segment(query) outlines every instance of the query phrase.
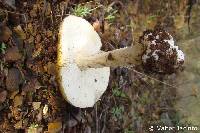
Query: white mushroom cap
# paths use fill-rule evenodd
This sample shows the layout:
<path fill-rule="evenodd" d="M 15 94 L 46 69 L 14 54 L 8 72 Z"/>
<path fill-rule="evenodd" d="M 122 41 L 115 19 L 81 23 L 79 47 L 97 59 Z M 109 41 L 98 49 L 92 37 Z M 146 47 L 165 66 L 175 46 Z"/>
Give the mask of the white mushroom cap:
<path fill-rule="evenodd" d="M 79 17 L 73 16 L 67 16 L 64 20 L 60 28 L 60 41 L 58 47 L 58 58 L 59 74 L 58 72 L 59 77 L 60 87 L 63 95 L 68 102 L 77 107 L 84 108 L 88 107 L 92 107 L 100 98 L 105 91 L 107 87 L 109 81 L 110 69 L 109 67 L 99 68 L 89 68 L 82 70 L 76 64 L 75 60 L 78 56 L 87 55 L 91 55 L 99 53 L 102 45 L 99 35 L 95 32 L 94 28 L 90 24 L 90 23 L 83 19 Z"/>

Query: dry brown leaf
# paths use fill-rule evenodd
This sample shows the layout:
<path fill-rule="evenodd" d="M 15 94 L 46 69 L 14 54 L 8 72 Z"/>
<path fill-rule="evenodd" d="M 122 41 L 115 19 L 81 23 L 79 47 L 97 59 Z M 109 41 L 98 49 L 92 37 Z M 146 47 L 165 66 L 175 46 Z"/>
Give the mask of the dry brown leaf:
<path fill-rule="evenodd" d="M 23 97 L 21 95 L 17 95 L 16 97 L 15 95 L 14 102 L 14 107 L 17 107 L 22 105 L 23 101 Z"/>
<path fill-rule="evenodd" d="M 195 86 L 193 86 L 192 89 L 192 96 L 193 96 L 197 97 L 199 93 L 198 92 L 198 88 Z"/>
<path fill-rule="evenodd" d="M 8 61 L 16 61 L 21 59 L 22 57 L 21 52 L 20 54 L 19 50 L 17 46 L 13 46 L 15 47 L 12 47 L 8 49 L 7 50 L 5 54 L 5 60 Z"/>
<path fill-rule="evenodd" d="M 11 68 L 8 70 L 8 74 L 6 80 L 6 84 L 7 90 L 12 91 L 14 91 L 19 89 L 19 84 L 20 84 L 22 79 L 20 78 L 22 78 L 21 74 L 19 70 L 15 68 Z"/>
<path fill-rule="evenodd" d="M 184 22 L 185 17 L 184 13 L 176 16 L 175 15 L 174 23 L 176 24 L 174 24 L 177 29 L 183 28 L 185 24 L 185 20 Z"/>
<path fill-rule="evenodd" d="M 33 78 L 32 78 L 29 82 L 24 85 L 26 86 L 23 86 L 22 91 L 26 93 L 27 92 L 34 92 L 41 87 L 41 85 L 39 81 L 37 79 Z"/>
<path fill-rule="evenodd" d="M 37 17 L 37 14 L 38 6 L 39 5 L 35 4 L 34 3 L 33 8 L 30 12 L 31 13 L 29 13 L 32 18 Z"/>
<path fill-rule="evenodd" d="M 15 120 L 21 120 L 22 116 L 22 113 L 20 112 L 18 107 L 11 107 L 12 115 L 13 116 Z"/>
<path fill-rule="evenodd" d="M 38 45 L 39 47 L 33 52 L 32 57 L 34 58 L 40 55 L 42 51 L 43 48 L 42 45 Z"/>
<path fill-rule="evenodd" d="M 32 23 L 28 23 L 27 28 L 26 30 L 30 33 L 33 33 L 33 28 Z"/>
<path fill-rule="evenodd" d="M 41 102 L 32 102 L 33 109 L 36 110 L 40 108 Z"/>
<path fill-rule="evenodd" d="M 37 128 L 28 128 L 27 132 L 30 133 L 38 133 L 38 132 Z"/>
<path fill-rule="evenodd" d="M 51 37 L 53 35 L 52 31 L 48 30 L 47 31 L 46 33 L 47 37 Z"/>
<path fill-rule="evenodd" d="M 42 133 L 43 129 L 42 127 L 29 127 L 27 130 L 28 133 Z"/>
<path fill-rule="evenodd" d="M 34 42 L 34 37 L 32 36 L 30 36 L 28 40 L 27 38 L 27 42 L 30 44 Z"/>
<path fill-rule="evenodd" d="M 14 28 L 13 30 L 19 35 L 22 40 L 26 39 L 26 35 L 21 26 L 19 25 L 15 27 Z"/>
<path fill-rule="evenodd" d="M 40 122 L 41 121 L 43 117 L 42 113 L 43 113 L 41 108 L 40 107 L 38 114 L 36 116 L 37 121 Z"/>
<path fill-rule="evenodd" d="M 10 95 L 10 99 L 14 99 L 15 97 L 19 92 L 19 90 L 17 90 L 13 91 Z"/>
<path fill-rule="evenodd" d="M 35 43 L 40 43 L 42 38 L 41 39 L 41 35 L 39 34 L 37 34 L 35 39 Z"/>
<path fill-rule="evenodd" d="M 56 75 L 56 70 L 57 72 L 56 67 L 56 65 L 54 63 L 50 62 L 48 62 L 48 63 L 45 67 L 44 65 L 44 70 L 46 70 L 48 74 L 55 75 Z"/>
<path fill-rule="evenodd" d="M 61 131 L 62 127 L 62 122 L 58 121 L 54 121 L 56 122 L 48 123 L 48 132 L 51 133 L 57 133 Z"/>
<path fill-rule="evenodd" d="M 47 4 L 45 15 L 47 16 L 50 15 L 52 10 L 51 7 L 50 3 L 48 1 Z"/>
<path fill-rule="evenodd" d="M 0 93 L 0 104 L 4 102 L 6 99 L 7 95 L 7 91 L 5 90 L 1 92 Z"/>
<path fill-rule="evenodd" d="M 15 129 L 21 129 L 22 127 L 22 120 L 19 121 L 14 125 Z"/>
<path fill-rule="evenodd" d="M 100 32 L 100 23 L 97 19 L 93 24 L 94 29 L 96 30 L 94 31 Z"/>
<path fill-rule="evenodd" d="M 3 33 L 2 34 L 0 38 L 0 41 L 4 41 L 7 42 L 11 36 L 12 35 L 12 31 L 6 26 L 1 29 L 0 30 L 2 30 Z"/>

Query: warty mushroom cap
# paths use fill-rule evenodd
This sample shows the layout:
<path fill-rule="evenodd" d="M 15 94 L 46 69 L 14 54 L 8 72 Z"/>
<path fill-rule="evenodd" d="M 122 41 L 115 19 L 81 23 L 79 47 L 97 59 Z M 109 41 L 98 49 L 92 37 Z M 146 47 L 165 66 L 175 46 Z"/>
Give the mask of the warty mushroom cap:
<path fill-rule="evenodd" d="M 163 29 L 159 28 L 157 29 L 151 30 L 147 30 L 143 32 L 143 34 L 140 38 L 140 42 L 141 44 L 145 44 L 146 48 L 146 49 L 142 57 L 143 64 L 145 68 L 145 70 L 169 74 L 176 72 L 182 66 L 184 62 L 184 54 L 175 43 L 175 42 L 172 36 L 166 31 Z"/>

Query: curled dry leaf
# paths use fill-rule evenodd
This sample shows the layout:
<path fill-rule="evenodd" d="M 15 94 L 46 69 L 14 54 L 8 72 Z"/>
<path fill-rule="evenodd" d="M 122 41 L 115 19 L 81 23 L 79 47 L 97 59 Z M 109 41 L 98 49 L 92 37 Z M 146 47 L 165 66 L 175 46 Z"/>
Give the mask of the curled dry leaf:
<path fill-rule="evenodd" d="M 13 29 L 19 36 L 22 40 L 26 39 L 26 35 L 21 26 L 19 25 L 13 28 L 15 29 Z"/>

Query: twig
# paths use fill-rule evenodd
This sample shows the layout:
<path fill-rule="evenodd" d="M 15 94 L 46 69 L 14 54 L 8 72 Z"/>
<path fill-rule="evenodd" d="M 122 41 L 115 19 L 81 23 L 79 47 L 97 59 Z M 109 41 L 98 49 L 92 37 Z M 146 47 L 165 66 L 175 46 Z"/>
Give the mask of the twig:
<path fill-rule="evenodd" d="M 1 9 L 0 10 L 1 11 L 5 11 L 3 12 L 10 13 L 20 15 L 24 16 L 26 14 L 20 13 L 19 13 L 7 10 Z"/>
<path fill-rule="evenodd" d="M 99 123 L 98 118 L 98 111 L 97 104 L 95 104 L 95 111 L 96 123 L 96 133 L 99 133 L 99 129 L 98 124 Z"/>
<path fill-rule="evenodd" d="M 131 71 L 135 71 L 134 72 L 147 77 L 161 83 L 168 86 L 172 88 L 174 88 L 178 89 L 178 87 L 171 85 L 157 79 L 147 75 L 138 71 L 134 70 Z"/>
<path fill-rule="evenodd" d="M 105 126 L 106 120 L 106 114 L 105 112 L 103 123 L 103 127 L 101 131 L 101 133 L 105 133 L 106 125 Z"/>

